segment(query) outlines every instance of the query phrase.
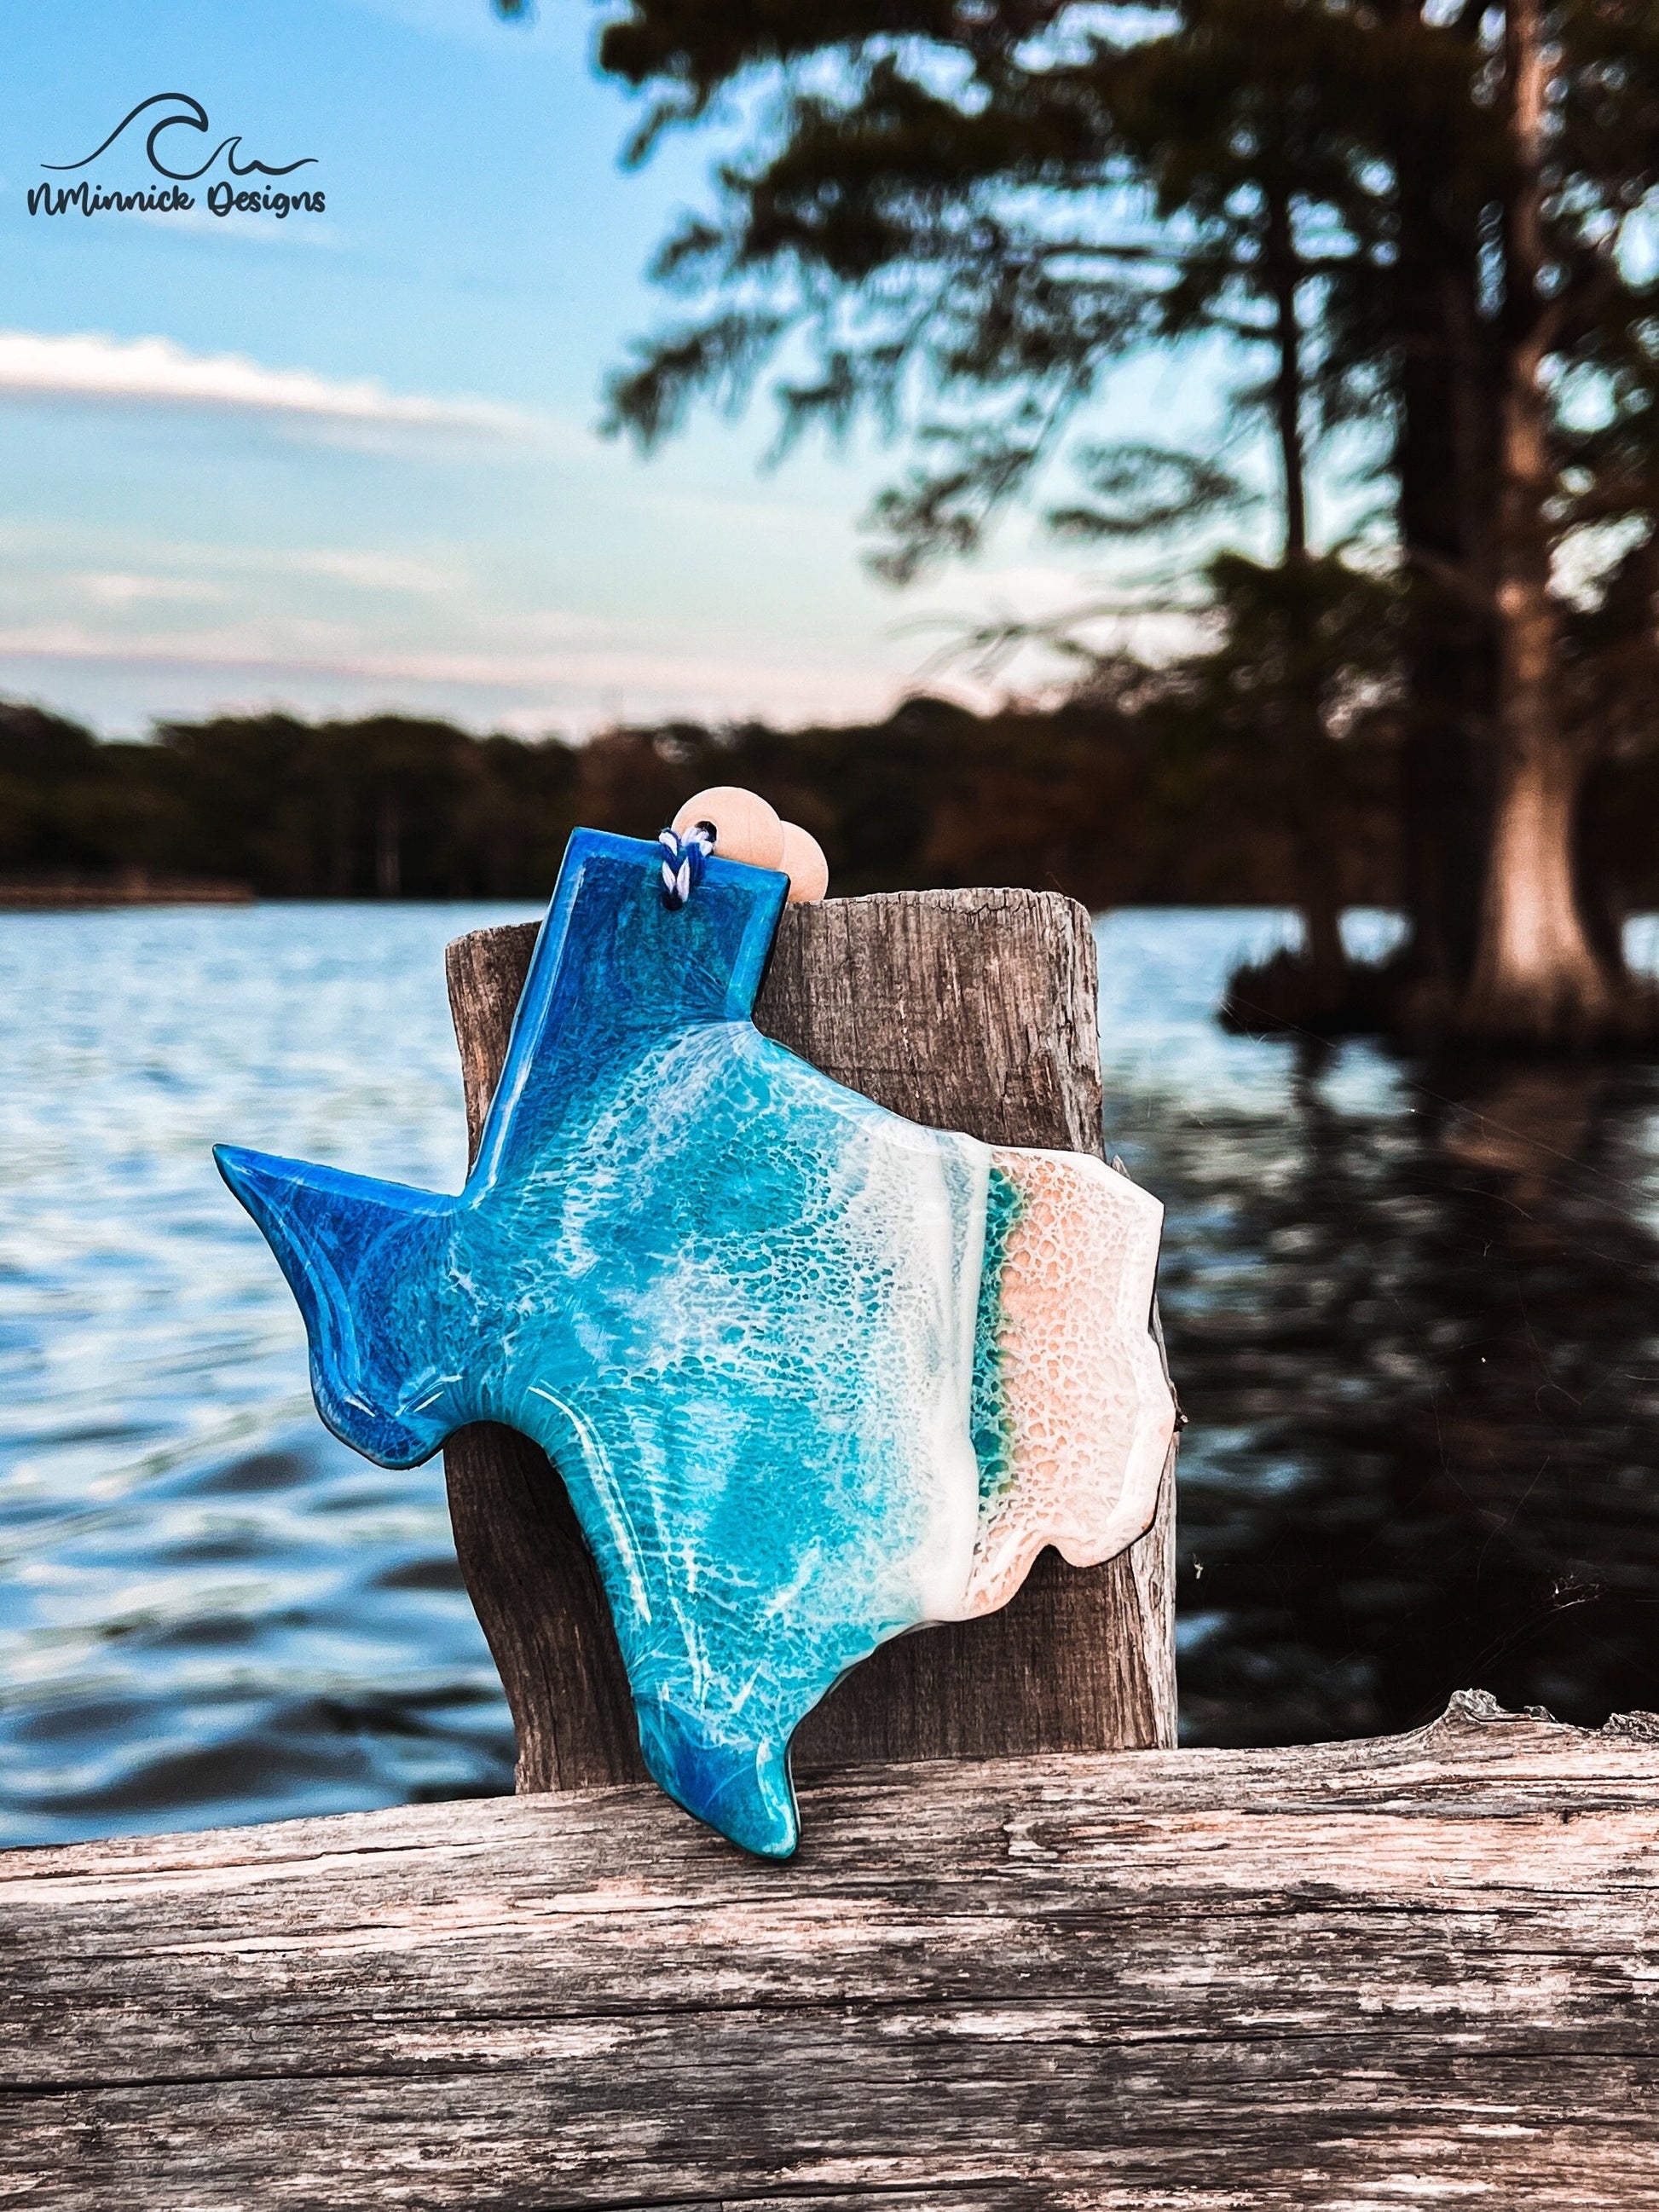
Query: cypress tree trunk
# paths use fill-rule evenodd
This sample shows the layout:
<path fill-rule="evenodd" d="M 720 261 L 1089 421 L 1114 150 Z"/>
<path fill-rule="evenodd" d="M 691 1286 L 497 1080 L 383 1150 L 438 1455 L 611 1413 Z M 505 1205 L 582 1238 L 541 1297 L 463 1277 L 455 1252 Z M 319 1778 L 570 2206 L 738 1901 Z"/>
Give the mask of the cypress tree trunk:
<path fill-rule="evenodd" d="M 1398 249 L 1390 315 L 1399 338 L 1398 428 L 1394 458 L 1407 588 L 1402 652 L 1406 697 L 1400 776 L 1401 890 L 1412 933 L 1397 963 L 1419 1018 L 1447 1014 L 1461 1002 L 1474 971 L 1490 807 L 1485 765 L 1496 699 L 1491 619 L 1493 461 L 1478 301 L 1479 240 L 1474 209 L 1461 199 L 1453 181 L 1461 149 L 1437 119 L 1414 118 L 1389 149 L 1397 182 Z M 1421 21 L 1421 0 L 1397 0 L 1391 19 Z"/>
<path fill-rule="evenodd" d="M 381 897 L 398 897 L 401 891 L 401 811 L 397 795 L 383 791 L 378 805 L 375 872 L 375 890 Z"/>
<path fill-rule="evenodd" d="M 1271 186 L 1266 197 L 1266 254 L 1273 297 L 1277 357 L 1273 388 L 1273 414 L 1281 464 L 1284 504 L 1284 682 L 1280 706 L 1290 786 L 1290 827 L 1312 1012 L 1334 1012 L 1342 999 L 1346 964 L 1340 932 L 1341 897 L 1337 841 L 1332 816 L 1334 796 L 1330 749 L 1321 712 L 1310 588 L 1305 472 L 1302 418 L 1303 380 L 1297 294 L 1299 274 L 1287 193 Z"/>
<path fill-rule="evenodd" d="M 1561 623 L 1550 588 L 1550 551 L 1544 508 L 1553 486 L 1547 405 L 1540 380 L 1554 319 L 1540 288 L 1544 260 L 1541 168 L 1550 79 L 1539 0 L 1508 0 L 1505 47 L 1508 112 L 1516 167 L 1506 234 L 1508 358 L 1501 407 L 1496 615 L 1498 664 L 1498 781 L 1475 967 L 1464 1008 L 1464 1026 L 1474 1034 L 1539 1047 L 1582 1042 L 1607 1028 L 1616 1003 L 1614 981 L 1597 961 L 1579 911 L 1574 886 L 1573 818 L 1586 764 L 1583 749 L 1562 726 L 1557 687 Z"/>

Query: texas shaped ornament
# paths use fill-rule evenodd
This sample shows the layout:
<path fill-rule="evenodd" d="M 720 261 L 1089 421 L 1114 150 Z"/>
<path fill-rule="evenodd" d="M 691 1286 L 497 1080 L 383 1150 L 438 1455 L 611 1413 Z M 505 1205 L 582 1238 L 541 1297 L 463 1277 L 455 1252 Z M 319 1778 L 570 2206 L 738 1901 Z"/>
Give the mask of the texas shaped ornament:
<path fill-rule="evenodd" d="M 677 910 L 662 896 L 659 846 L 581 830 L 572 836 L 537 948 L 473 1170 L 453 1197 L 227 1146 L 216 1151 L 222 1174 L 266 1236 L 305 1316 L 316 1405 L 338 1437 L 385 1467 L 416 1465 L 467 1422 L 507 1423 L 544 1449 L 566 1482 L 611 1608 L 651 1774 L 685 1808 L 752 1852 L 787 1856 L 799 1834 L 788 1753 L 793 1729 L 845 1671 L 900 1632 L 988 1612 L 1007 1601 L 1047 1544 L 1081 1566 L 1114 1555 L 1149 1525 L 1176 1413 L 1149 1322 L 1163 1209 L 1123 1175 L 1085 1155 L 1000 1148 L 911 1123 L 833 1081 L 754 1028 L 751 1007 L 789 884 L 785 874 L 714 857 Z"/>

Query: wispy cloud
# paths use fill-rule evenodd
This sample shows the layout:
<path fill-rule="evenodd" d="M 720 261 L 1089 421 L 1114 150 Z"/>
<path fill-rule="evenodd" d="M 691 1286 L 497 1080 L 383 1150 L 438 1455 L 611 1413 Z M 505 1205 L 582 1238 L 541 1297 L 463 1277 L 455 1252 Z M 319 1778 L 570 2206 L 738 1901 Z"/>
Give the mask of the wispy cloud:
<path fill-rule="evenodd" d="M 873 711 L 898 689 L 891 678 L 768 653 L 713 652 L 645 646 L 618 637 L 544 653 L 481 649 L 374 650 L 319 623 L 252 624 L 118 636 L 61 620 L 0 629 L 0 670 L 102 666 L 131 673 L 151 672 L 146 688 L 156 696 L 155 672 L 209 682 L 221 702 L 234 696 L 250 701 L 365 693 L 381 701 L 467 697 L 492 719 L 515 705 L 522 716 L 570 701 L 624 696 L 643 712 L 702 714 L 716 719 L 761 712 L 799 718 Z"/>
<path fill-rule="evenodd" d="M 100 605 L 122 611 L 150 603 L 187 602 L 223 600 L 228 596 L 225 586 L 202 580 L 167 577 L 118 572 L 88 572 L 70 575 L 65 581 Z"/>
<path fill-rule="evenodd" d="M 302 576 L 315 576 L 368 592 L 403 594 L 437 595 L 457 588 L 457 570 L 416 558 L 380 551 L 320 549 L 264 556 L 264 567 Z"/>
<path fill-rule="evenodd" d="M 374 546 L 270 546 L 112 535 L 100 544 L 88 543 L 85 532 L 38 528 L 0 520 L 0 586 L 15 602 L 23 580 L 19 568 L 37 585 L 57 579 L 75 593 L 114 608 L 149 600 L 227 599 L 236 584 L 245 590 L 258 588 L 272 579 L 317 580 L 369 593 L 429 597 L 463 592 L 471 579 L 467 562 L 456 549 L 444 545 L 422 555 Z M 62 558 L 66 544 L 74 551 L 102 554 L 99 568 L 69 565 Z"/>
<path fill-rule="evenodd" d="M 0 660 L 25 657 L 216 666 L 369 678 L 393 683 L 456 684 L 509 690 L 578 680 L 611 684 L 644 675 L 659 683 L 682 682 L 698 690 L 718 684 L 732 665 L 729 653 L 635 646 L 623 639 L 541 653 L 470 647 L 374 650 L 331 624 L 291 619 L 279 624 L 227 625 L 211 629 L 159 631 L 136 637 L 89 629 L 70 620 L 0 628 Z"/>
<path fill-rule="evenodd" d="M 521 410 L 487 400 L 394 393 L 376 379 L 332 380 L 307 370 L 270 368 L 243 355 L 197 355 L 161 336 L 125 340 L 98 333 L 68 336 L 0 331 L 0 396 L 227 410 L 326 423 L 414 430 L 463 432 L 520 440 L 538 435 L 544 426 Z"/>

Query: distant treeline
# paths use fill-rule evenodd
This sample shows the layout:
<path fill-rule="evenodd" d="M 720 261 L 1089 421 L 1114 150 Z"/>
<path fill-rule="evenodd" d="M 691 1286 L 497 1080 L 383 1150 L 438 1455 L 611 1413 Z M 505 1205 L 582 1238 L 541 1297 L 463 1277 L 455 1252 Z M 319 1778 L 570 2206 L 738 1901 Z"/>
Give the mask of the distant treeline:
<path fill-rule="evenodd" d="M 1196 716 L 1167 687 L 1127 679 L 1051 711 L 1008 711 L 981 717 L 933 697 L 912 698 L 883 723 L 781 732 L 763 726 L 625 727 L 580 744 L 470 734 L 446 722 L 387 715 L 311 725 L 279 714 L 160 726 L 149 741 L 101 742 L 82 726 L 32 707 L 0 702 L 0 875 L 15 879 L 130 874 L 227 878 L 274 897 L 544 898 L 567 836 L 577 823 L 650 837 L 695 789 L 728 781 L 757 789 L 823 842 L 836 892 L 982 884 L 1061 888 L 1091 904 L 1284 902 L 1290 878 L 1286 796 L 1273 750 Z M 1395 751 L 1385 738 L 1343 745 L 1326 823 L 1349 903 L 1392 903 L 1400 896 Z M 1659 904 L 1659 760 L 1609 765 L 1587 795 L 1583 830 L 1625 906 Z"/>

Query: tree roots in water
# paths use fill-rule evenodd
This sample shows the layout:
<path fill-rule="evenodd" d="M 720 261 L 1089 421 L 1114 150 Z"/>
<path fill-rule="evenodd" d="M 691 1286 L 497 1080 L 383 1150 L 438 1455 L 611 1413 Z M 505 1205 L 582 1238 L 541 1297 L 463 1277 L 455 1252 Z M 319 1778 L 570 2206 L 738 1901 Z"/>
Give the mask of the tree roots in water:
<path fill-rule="evenodd" d="M 1218 1018 L 1225 1030 L 1243 1035 L 1298 1034 L 1331 1039 L 1352 1036 L 1380 1036 L 1414 1050 L 1452 1042 L 1474 1043 L 1498 1052 L 1555 1057 L 1584 1054 L 1652 1054 L 1659 1051 L 1659 988 L 1646 978 L 1624 977 L 1611 989 L 1607 1003 L 1593 1013 L 1570 1003 L 1521 1001 L 1479 1020 L 1472 1019 L 1459 994 L 1419 968 L 1407 955 L 1382 963 L 1348 963 L 1337 973 L 1316 972 L 1302 952 L 1282 947 L 1264 961 L 1240 967 L 1231 976 Z"/>

